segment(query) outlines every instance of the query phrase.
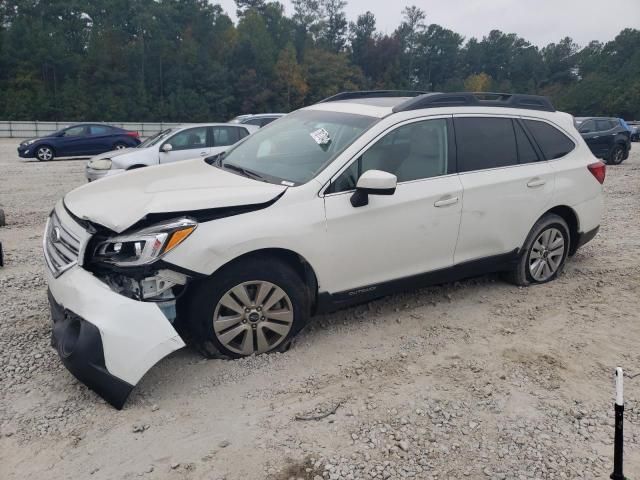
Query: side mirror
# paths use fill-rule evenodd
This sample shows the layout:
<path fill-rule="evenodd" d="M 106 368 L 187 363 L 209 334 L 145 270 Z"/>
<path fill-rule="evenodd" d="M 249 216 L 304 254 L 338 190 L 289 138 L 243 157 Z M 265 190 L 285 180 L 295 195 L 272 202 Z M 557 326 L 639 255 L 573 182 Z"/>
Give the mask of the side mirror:
<path fill-rule="evenodd" d="M 166 143 L 162 146 L 161 150 L 166 153 L 172 151 L 173 148 L 171 144 L 170 143 Z"/>
<path fill-rule="evenodd" d="M 378 170 L 368 170 L 362 174 L 357 183 L 355 191 L 350 200 L 353 207 L 360 207 L 368 204 L 368 195 L 394 195 L 397 184 L 397 177 L 390 173 Z"/>

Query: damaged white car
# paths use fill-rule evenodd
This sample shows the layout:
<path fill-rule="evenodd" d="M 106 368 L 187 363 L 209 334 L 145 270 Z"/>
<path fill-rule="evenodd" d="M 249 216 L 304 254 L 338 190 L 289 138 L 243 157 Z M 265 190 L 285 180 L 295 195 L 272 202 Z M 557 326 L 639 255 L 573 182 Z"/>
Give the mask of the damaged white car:
<path fill-rule="evenodd" d="M 75 376 L 120 409 L 133 388 L 156 362 L 186 344 L 182 335 L 207 357 L 233 358 L 285 349 L 314 313 L 337 309 L 401 290 L 491 272 L 503 272 L 518 286 L 555 280 L 568 257 L 596 235 L 600 222 L 605 166 L 594 158 L 567 114 L 560 113 L 543 97 L 504 94 L 489 98 L 468 93 L 449 94 L 395 95 L 384 92 L 346 93 L 288 115 L 216 156 L 142 169 L 88 184 L 69 193 L 57 204 L 47 223 L 44 246 L 53 325 L 53 341 L 64 364 Z"/>

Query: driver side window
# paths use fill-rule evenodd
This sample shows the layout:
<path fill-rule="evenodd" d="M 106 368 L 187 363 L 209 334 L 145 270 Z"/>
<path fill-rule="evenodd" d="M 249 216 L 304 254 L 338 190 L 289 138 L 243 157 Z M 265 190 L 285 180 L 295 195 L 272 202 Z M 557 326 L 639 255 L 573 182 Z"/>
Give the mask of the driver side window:
<path fill-rule="evenodd" d="M 64 135 L 66 137 L 74 137 L 81 136 L 85 134 L 85 127 L 83 126 L 75 126 L 77 127 L 72 127 L 65 130 Z"/>
<path fill-rule="evenodd" d="M 358 178 L 368 170 L 382 170 L 396 175 L 398 183 L 434 177 L 447 174 L 448 168 L 448 128 L 446 119 L 434 119 L 404 125 L 390 132 L 380 139 L 348 167 L 329 188 L 328 193 L 334 193 L 348 191 L 355 189 Z"/>
<path fill-rule="evenodd" d="M 207 127 L 198 127 L 182 131 L 178 133 L 168 140 L 174 150 L 185 150 L 190 149 L 203 148 L 207 146 Z"/>

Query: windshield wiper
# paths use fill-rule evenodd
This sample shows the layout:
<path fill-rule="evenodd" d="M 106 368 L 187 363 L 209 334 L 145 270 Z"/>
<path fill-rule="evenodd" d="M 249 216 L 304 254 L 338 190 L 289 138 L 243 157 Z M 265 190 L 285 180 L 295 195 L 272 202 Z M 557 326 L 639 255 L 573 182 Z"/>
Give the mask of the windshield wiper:
<path fill-rule="evenodd" d="M 259 180 L 266 181 L 264 177 L 256 172 L 253 171 L 237 165 L 226 163 L 220 163 L 221 167 L 229 169 L 235 171 L 244 175 L 245 176 Z"/>

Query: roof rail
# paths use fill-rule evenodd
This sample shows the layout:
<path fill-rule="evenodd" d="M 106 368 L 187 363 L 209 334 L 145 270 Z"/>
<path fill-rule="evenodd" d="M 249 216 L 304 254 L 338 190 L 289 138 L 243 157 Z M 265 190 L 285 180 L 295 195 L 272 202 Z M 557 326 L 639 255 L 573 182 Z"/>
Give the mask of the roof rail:
<path fill-rule="evenodd" d="M 372 90 L 368 91 L 347 91 L 339 93 L 321 100 L 316 103 L 323 103 L 333 101 L 369 98 L 398 97 L 414 97 L 426 94 L 428 92 L 420 91 L 396 90 Z"/>
<path fill-rule="evenodd" d="M 392 108 L 394 113 L 419 109 L 458 106 L 483 106 L 526 109 L 546 111 L 556 111 L 551 102 L 547 97 L 534 95 L 484 92 L 454 92 L 452 93 L 428 93 L 408 100 Z"/>

